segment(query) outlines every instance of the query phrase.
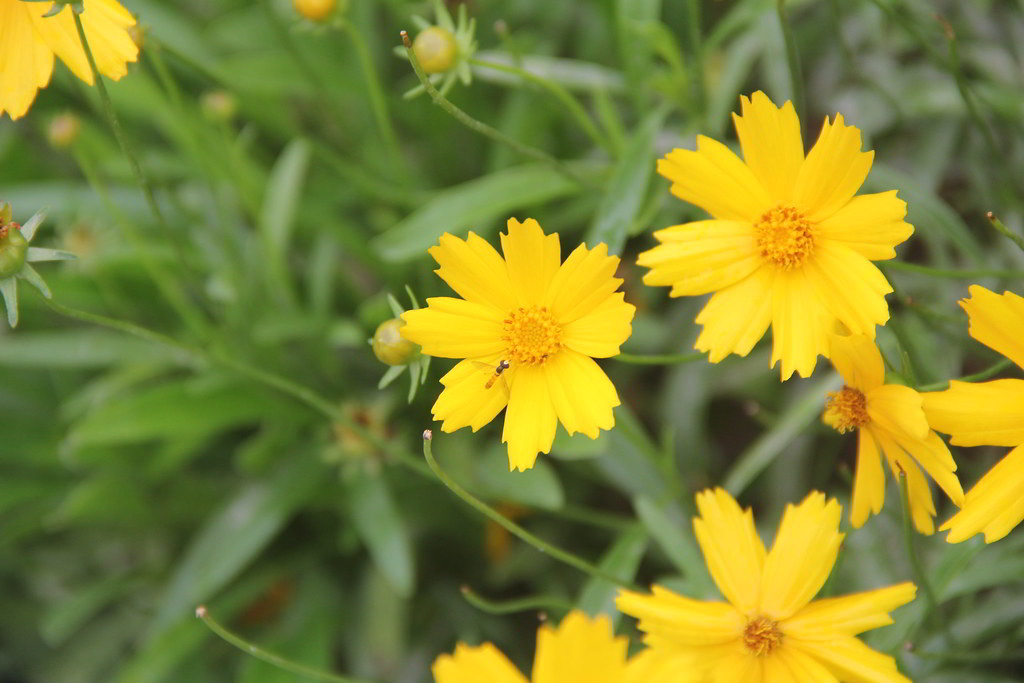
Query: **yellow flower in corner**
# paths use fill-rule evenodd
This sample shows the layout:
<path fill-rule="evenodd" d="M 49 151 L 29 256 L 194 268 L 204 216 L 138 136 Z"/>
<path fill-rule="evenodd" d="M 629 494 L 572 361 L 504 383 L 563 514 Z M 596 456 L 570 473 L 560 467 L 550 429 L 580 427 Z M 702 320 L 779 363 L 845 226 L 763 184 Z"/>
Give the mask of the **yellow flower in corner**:
<path fill-rule="evenodd" d="M 60 58 L 78 78 L 92 85 L 93 76 L 73 20 L 71 7 L 65 5 L 56 16 L 45 17 L 53 7 L 54 2 L 32 2 L 20 0 L 0 0 L 0 116 L 6 111 L 13 120 L 23 116 L 31 105 L 39 89 L 48 86 L 53 70 L 55 56 Z M 137 61 L 138 49 L 126 29 L 136 24 L 134 16 L 115 0 L 85 0 L 81 20 L 99 71 L 116 81 L 127 73 L 126 63 Z"/>
<path fill-rule="evenodd" d="M 504 259 L 484 240 L 471 231 L 466 241 L 446 233 L 429 252 L 441 267 L 435 271 L 462 299 L 447 297 L 429 298 L 427 308 L 404 312 L 402 334 L 432 356 L 464 359 L 440 380 L 445 387 L 431 410 L 446 433 L 469 425 L 475 431 L 490 422 L 507 405 L 502 440 L 508 444 L 509 468 L 523 470 L 532 467 L 539 452 L 549 453 L 559 421 L 570 435 L 579 432 L 596 439 L 600 430 L 614 427 L 613 407 L 619 405 L 617 391 L 593 358 L 614 357 L 630 334 L 634 308 L 617 289 L 623 280 L 613 277 L 620 259 L 608 255 L 604 243 L 590 249 L 580 244 L 562 264 L 558 234 L 546 235 L 533 218 L 522 223 L 510 218 L 507 233 L 500 235 Z"/>
<path fill-rule="evenodd" d="M 859 529 L 871 514 L 880 512 L 885 497 L 885 480 L 882 464 L 882 454 L 896 477 L 902 470 L 906 475 L 912 516 L 917 529 L 926 535 L 934 532 L 933 518 L 936 513 L 928 482 L 921 469 L 935 480 L 957 506 L 963 505 L 964 494 L 956 473 L 956 464 L 942 439 L 929 428 L 922 405 L 922 395 L 911 388 L 897 384 L 885 384 L 883 360 L 875 342 L 863 336 L 833 336 L 830 361 L 846 383 L 840 391 L 830 393 L 822 421 L 842 433 L 856 429 L 858 433 L 858 448 L 850 517 L 851 524 Z"/>
<path fill-rule="evenodd" d="M 658 172 L 672 181 L 672 194 L 707 211 L 713 218 L 679 225 L 654 232 L 660 244 L 639 256 L 638 264 L 650 268 L 643 281 L 650 286 L 671 286 L 671 297 L 714 294 L 695 320 L 704 327 L 694 346 L 716 363 L 732 352 L 744 357 L 771 326 L 773 337 L 772 365 L 780 361 L 783 381 L 796 372 L 805 377 L 812 373 L 818 354 L 828 356 L 828 337 L 838 319 L 852 332 L 874 338 L 875 325 L 886 323 L 889 313 L 884 297 L 892 288 L 871 261 L 894 258 L 894 246 L 909 238 L 914 228 L 904 221 L 906 206 L 894 191 L 854 196 L 865 180 L 873 160 L 873 152 L 862 152 L 859 129 L 844 124 L 842 115 L 825 121 L 817 142 L 805 158 L 798 118 L 790 102 L 778 109 L 762 91 L 741 99 L 742 114 L 734 117 L 744 161 L 716 140 L 698 135 L 696 151 L 676 149 L 658 162 Z"/>
<path fill-rule="evenodd" d="M 532 672 L 532 683 L 686 683 L 695 679 L 668 674 L 657 658 L 647 651 L 627 660 L 628 638 L 614 636 L 610 619 L 604 615 L 591 619 L 581 612 L 573 611 L 566 616 L 557 629 L 543 625 L 538 632 L 536 654 Z M 490 642 L 474 647 L 459 643 L 454 654 L 439 656 L 432 667 L 435 683 L 531 683 L 528 679 Z"/>
<path fill-rule="evenodd" d="M 727 602 L 696 601 L 655 585 L 652 596 L 623 590 L 616 601 L 619 610 L 637 618 L 651 652 L 663 662 L 672 662 L 680 673 L 691 671 L 702 681 L 718 681 L 818 683 L 825 681 L 910 682 L 898 672 L 895 660 L 864 645 L 855 635 L 892 623 L 889 612 L 915 599 L 916 587 L 909 582 L 865 592 L 813 601 L 835 564 L 843 536 L 839 531 L 840 505 L 813 491 L 801 504 L 787 506 L 770 553 L 757 535 L 751 510 L 743 511 L 729 493 L 719 488 L 697 494 L 698 517 L 694 519 L 694 529 L 710 573 Z"/>
<path fill-rule="evenodd" d="M 957 543 L 983 532 L 987 544 L 1001 539 L 1024 520 L 1024 379 L 1000 379 L 973 384 L 953 380 L 945 391 L 924 394 L 924 409 L 931 426 L 938 431 L 951 435 L 951 443 L 963 446 L 995 445 L 1015 447 L 967 492 L 962 509 L 939 528 L 950 531 L 946 540 L 951 543 Z M 971 297 L 960 302 L 970 320 L 969 333 L 974 339 L 999 352 L 1024 369 L 1024 298 L 1008 291 L 1000 295 L 974 284 L 969 289 Z"/>

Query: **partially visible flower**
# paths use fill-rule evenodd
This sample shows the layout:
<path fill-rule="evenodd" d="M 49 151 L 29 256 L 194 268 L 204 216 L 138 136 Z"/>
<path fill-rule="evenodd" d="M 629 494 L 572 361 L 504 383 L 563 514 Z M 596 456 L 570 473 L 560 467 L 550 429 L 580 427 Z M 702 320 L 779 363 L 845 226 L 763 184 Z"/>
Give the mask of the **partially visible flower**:
<path fill-rule="evenodd" d="M 696 601 L 655 585 L 651 595 L 622 590 L 616 602 L 619 610 L 637 618 L 653 657 L 672 663 L 677 680 L 767 682 L 819 683 L 825 681 L 911 683 L 898 672 L 895 660 L 864 645 L 855 635 L 893 623 L 888 613 L 914 599 L 917 587 L 909 582 L 870 591 L 813 601 L 834 567 L 844 534 L 838 532 L 841 509 L 835 499 L 826 501 L 824 494 L 814 491 L 797 506 L 787 505 L 770 553 L 758 537 L 750 509 L 744 511 L 726 491 L 717 488 L 697 494 L 698 517 L 694 519 L 694 529 L 710 573 L 727 602 Z"/>
<path fill-rule="evenodd" d="M 951 443 L 962 446 L 989 445 L 1015 447 L 967 492 L 961 510 L 939 528 L 950 532 L 945 540 L 956 544 L 982 532 L 988 544 L 1002 538 L 1024 520 L 1024 379 L 1001 379 L 979 383 L 952 381 L 948 390 L 924 394 L 924 410 L 931 428 L 951 435 Z M 959 301 L 970 320 L 969 333 L 973 338 L 1007 357 L 1024 369 L 1024 298 L 1009 291 L 999 295 L 978 285 L 969 287 L 970 298 Z"/>
<path fill-rule="evenodd" d="M 659 173 L 672 181 L 672 194 L 707 211 L 713 218 L 670 227 L 654 233 L 661 244 L 641 254 L 637 263 L 650 268 L 643 281 L 650 286 L 671 286 L 670 297 L 713 294 L 695 321 L 704 326 L 694 346 L 716 363 L 732 352 L 744 357 L 771 326 L 773 339 L 772 365 L 781 361 L 781 379 L 812 374 L 818 355 L 828 356 L 828 338 L 838 319 L 850 332 L 874 338 L 876 324 L 884 324 L 890 315 L 884 297 L 892 288 L 871 261 L 894 258 L 894 246 L 909 238 L 914 228 L 905 222 L 906 206 L 894 191 L 856 196 L 872 164 L 873 152 L 862 152 L 860 130 L 844 124 L 841 114 L 832 123 L 826 118 L 817 142 L 805 158 L 799 122 L 791 102 L 777 108 L 763 92 L 755 92 L 751 98 L 741 97 L 742 115 L 733 118 L 745 160 L 714 139 L 698 135 L 696 151 L 675 149 L 657 164 Z"/>
<path fill-rule="evenodd" d="M 459 642 L 453 655 L 441 655 L 433 662 L 432 671 L 436 683 L 542 683 L 686 683 L 692 679 L 669 674 L 659 660 L 646 651 L 632 658 L 627 658 L 628 638 L 614 636 L 610 620 L 605 614 L 592 619 L 579 611 L 571 611 L 556 629 L 546 625 L 538 630 L 536 653 L 530 680 L 526 677 L 491 643 L 473 647 Z"/>
<path fill-rule="evenodd" d="M 882 454 L 897 478 L 902 470 L 906 475 L 912 516 L 917 529 L 926 535 L 934 532 L 933 518 L 936 512 L 928 482 L 922 469 L 935 480 L 957 506 L 963 505 L 964 494 L 956 473 L 956 464 L 942 439 L 929 428 L 922 405 L 922 395 L 909 387 L 898 384 L 885 384 L 883 359 L 874 342 L 861 335 L 847 337 L 835 335 L 831 345 L 831 362 L 844 379 L 845 385 L 840 391 L 830 393 L 822 421 L 842 433 L 857 429 L 858 447 L 850 516 L 851 524 L 856 528 L 862 526 L 870 514 L 880 512 L 885 498 L 885 480 L 882 464 Z"/>
<path fill-rule="evenodd" d="M 40 210 L 23 225 L 14 222 L 10 204 L 0 202 L 0 296 L 4 301 L 10 326 L 15 328 L 19 318 L 17 280 L 23 280 L 37 289 L 47 298 L 53 298 L 50 290 L 40 275 L 30 264 L 38 262 L 73 259 L 76 255 L 62 251 L 28 246 L 46 214 Z"/>
<path fill-rule="evenodd" d="M 322 21 L 332 14 L 336 8 L 337 4 L 337 0 L 293 0 L 293 4 L 296 11 L 303 17 L 312 21 Z"/>
<path fill-rule="evenodd" d="M 449 432 L 468 426 L 475 431 L 492 421 L 507 404 L 502 441 L 508 443 L 509 468 L 523 470 L 532 467 L 539 452 L 549 453 L 559 421 L 570 435 L 580 431 L 595 440 L 600 430 L 614 427 L 613 408 L 620 403 L 615 387 L 593 359 L 615 356 L 630 334 L 634 308 L 617 289 L 622 281 L 614 276 L 620 260 L 607 254 L 607 245 L 579 246 L 562 262 L 558 234 L 547 235 L 533 218 L 522 223 L 510 218 L 507 234 L 500 235 L 504 258 L 472 231 L 466 241 L 446 233 L 429 252 L 441 267 L 436 271 L 463 299 L 447 297 L 428 298 L 428 308 L 404 312 L 402 335 L 421 346 L 426 355 L 464 359 L 440 380 L 445 387 L 432 408 L 434 419 L 442 421 L 442 431 Z"/>
<path fill-rule="evenodd" d="M 17 0 L 0 0 L 0 116 L 6 111 L 13 120 L 26 114 L 39 90 L 49 83 L 53 70 L 55 56 L 60 58 L 78 78 L 92 86 L 93 75 L 76 29 L 71 7 L 65 6 L 55 16 L 45 16 L 54 8 L 54 3 Z M 136 23 L 134 16 L 115 0 L 83 0 L 82 23 L 100 73 L 117 81 L 127 73 L 127 63 L 137 61 L 138 49 L 127 30 Z"/>

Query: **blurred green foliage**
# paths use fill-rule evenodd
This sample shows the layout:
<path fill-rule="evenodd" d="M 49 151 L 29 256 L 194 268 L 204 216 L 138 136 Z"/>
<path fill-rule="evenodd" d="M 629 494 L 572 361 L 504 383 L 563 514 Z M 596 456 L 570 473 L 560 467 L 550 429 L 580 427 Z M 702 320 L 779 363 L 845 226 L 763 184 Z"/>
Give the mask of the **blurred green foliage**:
<path fill-rule="evenodd" d="M 0 194 L 20 220 L 50 207 L 36 244 L 77 252 L 76 263 L 39 266 L 60 304 L 131 321 L 204 351 L 198 354 L 61 317 L 26 289 L 19 329 L 0 328 L 0 675 L 4 682 L 296 681 L 218 641 L 192 614 L 200 602 L 246 637 L 304 664 L 397 683 L 428 681 L 428 664 L 457 640 L 493 640 L 523 665 L 533 656 L 535 613 L 491 616 L 461 598 L 462 583 L 493 600 L 542 595 L 551 603 L 610 610 L 611 585 L 567 568 L 486 524 L 420 467 L 419 442 L 446 362 L 438 362 L 411 405 L 402 382 L 376 389 L 384 370 L 365 341 L 391 313 L 386 297 L 410 284 L 419 297 L 445 292 L 424 251 L 445 231 L 494 237 L 509 216 L 533 217 L 561 235 L 564 254 L 579 241 L 606 241 L 622 255 L 627 296 L 639 309 L 627 351 L 679 354 L 692 346 L 699 300 L 674 300 L 641 285 L 634 254 L 652 244 L 648 231 L 698 217 L 653 172 L 654 158 L 702 133 L 735 143 L 729 118 L 741 95 L 762 88 L 778 102 L 795 92 L 774 0 L 471 1 L 479 45 L 471 87 L 455 83 L 449 97 L 470 115 L 565 162 L 582 183 L 463 127 L 424 97 L 402 99 L 417 83 L 408 62 L 391 52 L 413 14 L 432 16 L 428 2 L 352 0 L 342 20 L 318 26 L 299 19 L 284 0 L 128 0 L 146 28 L 141 62 L 109 92 L 170 227 L 155 222 L 100 111 L 97 95 L 61 67 L 23 121 L 0 120 Z M 531 531 L 632 581 L 661 581 L 697 598 L 715 595 L 688 525 L 695 490 L 723 482 L 772 530 L 784 505 L 818 488 L 847 501 L 854 444 L 818 422 L 830 374 L 780 384 L 764 342 L 745 359 L 649 368 L 605 362 L 623 398 L 616 429 L 593 442 L 560 434 L 553 453 L 527 474 L 508 474 L 498 425 L 435 438 L 441 464 L 473 493 L 513 514 Z M 867 190 L 899 188 L 917 232 L 900 250 L 901 261 L 949 269 L 1024 271 L 1024 255 L 984 220 L 990 209 L 1018 234 L 1024 222 L 1024 4 L 1011 0 L 792 0 L 786 7 L 802 71 L 805 142 L 812 141 L 824 116 L 840 111 L 877 153 Z M 991 546 L 916 539 L 941 605 L 932 615 L 920 599 L 867 641 L 894 654 L 915 681 L 1017 681 L 1024 652 L 1023 533 Z M 890 263 L 892 322 L 879 336 L 894 373 L 923 386 L 979 370 L 998 358 L 971 339 L 956 303 L 971 282 L 1023 291 L 1018 281 L 997 276 L 938 277 Z M 912 578 L 900 535 L 898 492 L 891 488 L 885 511 L 848 537 L 827 592 L 865 590 Z M 217 358 L 279 375 L 330 398 L 336 422 Z M 993 462 L 998 449 L 956 450 L 966 488 Z M 152 274 L 178 287 L 200 323 L 184 323 Z M 50 122 L 70 112 L 81 122 L 68 138 Z"/>

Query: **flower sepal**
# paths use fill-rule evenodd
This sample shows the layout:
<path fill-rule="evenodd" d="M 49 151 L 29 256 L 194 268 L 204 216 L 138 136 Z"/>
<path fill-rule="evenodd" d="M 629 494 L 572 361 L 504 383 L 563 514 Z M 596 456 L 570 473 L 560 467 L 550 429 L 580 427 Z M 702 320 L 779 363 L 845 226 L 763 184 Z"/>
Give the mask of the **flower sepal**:
<path fill-rule="evenodd" d="M 468 87 L 472 82 L 472 73 L 469 61 L 478 49 L 475 36 L 476 20 L 469 18 L 465 4 L 460 4 L 456 21 L 441 0 L 433 0 L 435 19 L 434 24 L 419 15 L 412 15 L 411 20 L 419 31 L 413 42 L 412 51 L 430 80 L 442 95 L 446 95 L 458 80 Z M 418 85 L 402 95 L 408 100 L 425 93 L 424 85 Z M 393 53 L 402 58 L 408 58 L 405 46 L 396 46 Z"/>
<path fill-rule="evenodd" d="M 13 221 L 11 206 L 7 203 L 0 203 L 0 295 L 3 299 L 7 314 L 8 323 L 12 328 L 17 326 L 19 315 L 17 295 L 17 281 L 21 279 L 36 288 L 46 299 L 53 298 L 49 288 L 31 263 L 75 259 L 76 255 L 65 251 L 29 246 L 45 216 L 45 211 L 40 211 L 33 215 L 23 226 Z"/>

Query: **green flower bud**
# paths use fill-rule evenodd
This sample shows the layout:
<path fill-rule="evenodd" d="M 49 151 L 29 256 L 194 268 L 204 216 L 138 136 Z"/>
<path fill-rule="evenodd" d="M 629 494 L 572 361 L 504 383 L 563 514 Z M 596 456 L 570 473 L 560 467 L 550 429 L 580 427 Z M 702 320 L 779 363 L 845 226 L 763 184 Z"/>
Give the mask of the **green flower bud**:
<path fill-rule="evenodd" d="M 430 26 L 416 36 L 412 49 L 423 70 L 428 74 L 441 73 L 446 72 L 454 66 L 458 52 L 458 47 L 455 36 L 449 31 L 438 26 Z"/>
<path fill-rule="evenodd" d="M 70 147 L 74 143 L 78 136 L 82 125 L 80 119 L 72 113 L 64 113 L 56 116 L 51 120 L 47 130 L 47 138 L 51 145 L 58 149 L 65 149 Z"/>
<path fill-rule="evenodd" d="M 405 322 L 398 318 L 393 318 L 380 324 L 373 335 L 372 346 L 375 356 L 383 363 L 394 366 L 405 365 L 417 359 L 420 351 L 417 345 L 403 337 L 400 331 Z"/>
<path fill-rule="evenodd" d="M 1 223 L 0 228 L 0 279 L 12 276 L 21 271 L 25 264 L 28 247 L 28 242 L 21 233 L 17 224 L 13 223 Z"/>

